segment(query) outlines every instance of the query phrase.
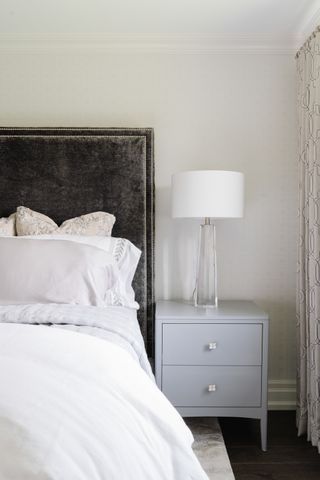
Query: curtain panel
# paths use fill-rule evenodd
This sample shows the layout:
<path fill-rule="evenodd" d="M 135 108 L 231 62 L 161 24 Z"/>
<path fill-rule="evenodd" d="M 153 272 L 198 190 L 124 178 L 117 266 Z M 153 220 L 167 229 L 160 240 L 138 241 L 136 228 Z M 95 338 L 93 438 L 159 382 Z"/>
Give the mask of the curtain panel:
<path fill-rule="evenodd" d="M 307 41 L 297 54 L 299 143 L 299 233 L 297 283 L 297 321 L 298 355 L 297 365 L 298 369 L 297 380 L 297 426 L 299 435 L 306 433 L 313 446 L 317 446 L 320 453 L 320 34 L 318 29 Z"/>

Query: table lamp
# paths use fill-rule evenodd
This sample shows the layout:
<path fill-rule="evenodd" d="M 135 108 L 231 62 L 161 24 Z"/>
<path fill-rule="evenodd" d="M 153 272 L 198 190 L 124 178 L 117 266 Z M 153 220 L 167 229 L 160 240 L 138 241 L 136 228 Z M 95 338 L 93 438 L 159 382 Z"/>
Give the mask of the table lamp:
<path fill-rule="evenodd" d="M 176 173 L 172 177 L 172 218 L 204 218 L 204 223 L 200 225 L 200 231 L 197 266 L 197 273 L 194 294 L 194 300 L 195 306 L 212 307 L 218 307 L 217 281 L 216 239 L 215 226 L 211 221 L 212 218 L 238 218 L 243 217 L 244 201 L 244 176 L 240 172 L 216 170 L 196 170 Z"/>

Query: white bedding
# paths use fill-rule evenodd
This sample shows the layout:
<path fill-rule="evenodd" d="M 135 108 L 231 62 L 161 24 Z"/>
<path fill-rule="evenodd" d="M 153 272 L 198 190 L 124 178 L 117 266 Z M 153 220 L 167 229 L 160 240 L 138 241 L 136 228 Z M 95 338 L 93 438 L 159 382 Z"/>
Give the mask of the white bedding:
<path fill-rule="evenodd" d="M 136 310 L 120 306 L 103 308 L 92 306 L 84 306 L 61 304 L 33 304 L 29 305 L 0 306 L 0 322 L 51 325 L 51 328 L 57 327 L 89 334 L 90 335 L 109 340 L 127 350 L 134 359 L 139 362 L 141 367 L 153 378 L 151 368 L 146 353 L 143 338 L 138 323 Z"/>
<path fill-rule="evenodd" d="M 134 312 L 128 309 L 117 307 L 102 308 L 59 305 L 0 306 L 0 334 L 0 480 L 163 480 L 198 480 L 207 479 L 191 449 L 193 438 L 181 418 L 155 385 L 144 349 L 143 342 Z M 55 324 L 55 328 L 31 323 Z"/>

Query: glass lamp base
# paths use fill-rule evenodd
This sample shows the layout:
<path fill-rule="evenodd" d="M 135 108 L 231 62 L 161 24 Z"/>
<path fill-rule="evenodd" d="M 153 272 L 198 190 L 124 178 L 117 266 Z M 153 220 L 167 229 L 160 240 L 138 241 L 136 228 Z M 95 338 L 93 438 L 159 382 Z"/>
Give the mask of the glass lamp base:
<path fill-rule="evenodd" d="M 210 219 L 206 218 L 205 223 L 200 226 L 200 232 L 198 258 L 197 272 L 196 285 L 194 295 L 194 303 L 196 307 L 213 308 L 218 307 L 217 288 L 217 279 L 216 256 L 216 245 L 215 224 L 210 223 Z"/>

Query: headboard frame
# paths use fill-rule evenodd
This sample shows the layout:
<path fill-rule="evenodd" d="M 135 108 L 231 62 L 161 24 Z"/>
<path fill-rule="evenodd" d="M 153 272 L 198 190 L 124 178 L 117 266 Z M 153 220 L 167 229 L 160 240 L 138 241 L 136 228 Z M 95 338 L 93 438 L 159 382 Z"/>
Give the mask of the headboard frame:
<path fill-rule="evenodd" d="M 127 238 L 143 251 L 134 281 L 136 297 L 140 305 L 138 317 L 149 356 L 153 351 L 154 295 L 153 277 L 154 255 L 154 172 L 153 149 L 153 128 L 0 128 L 0 217 L 7 216 L 15 211 L 17 206 L 23 205 L 50 216 L 59 224 L 66 219 L 99 210 L 115 214 L 116 220 L 112 235 Z"/>

